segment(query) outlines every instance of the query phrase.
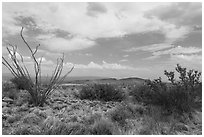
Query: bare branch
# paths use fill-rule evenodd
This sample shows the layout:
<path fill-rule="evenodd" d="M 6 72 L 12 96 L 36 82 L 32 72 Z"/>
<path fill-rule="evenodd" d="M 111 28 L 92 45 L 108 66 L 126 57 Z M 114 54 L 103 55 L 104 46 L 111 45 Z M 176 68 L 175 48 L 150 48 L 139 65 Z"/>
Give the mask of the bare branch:
<path fill-rule="evenodd" d="M 34 52 L 33 51 L 34 56 L 38 50 L 39 46 L 40 48 L 40 43 L 37 47 L 36 45 L 36 48 Z"/>
<path fill-rule="evenodd" d="M 3 56 L 2 59 L 2 63 L 12 74 L 16 79 L 17 77 L 17 81 L 22 79 L 25 85 L 25 89 L 28 91 L 31 96 L 33 102 L 35 106 L 43 105 L 43 104 L 48 97 L 57 87 L 73 69 L 75 67 L 72 67 L 70 71 L 68 71 L 62 78 L 61 76 L 63 68 L 64 62 L 64 55 L 63 53 L 62 57 L 57 59 L 57 63 L 51 76 L 51 78 L 48 84 L 48 85 L 49 86 L 42 90 L 41 75 L 41 67 L 43 59 L 43 57 L 41 57 L 39 61 L 35 56 L 40 46 L 40 44 L 36 47 L 34 51 L 33 51 L 28 43 L 23 36 L 23 28 L 24 30 L 23 26 L 20 32 L 20 35 L 23 41 L 28 48 L 31 54 L 32 59 L 34 64 L 34 68 L 35 82 L 33 82 L 30 74 L 24 62 L 24 58 L 21 54 L 17 52 L 17 46 L 15 45 L 10 44 L 8 45 L 12 48 L 7 47 L 7 50 L 9 54 L 10 60 L 11 58 L 11 63 L 9 63 Z"/>

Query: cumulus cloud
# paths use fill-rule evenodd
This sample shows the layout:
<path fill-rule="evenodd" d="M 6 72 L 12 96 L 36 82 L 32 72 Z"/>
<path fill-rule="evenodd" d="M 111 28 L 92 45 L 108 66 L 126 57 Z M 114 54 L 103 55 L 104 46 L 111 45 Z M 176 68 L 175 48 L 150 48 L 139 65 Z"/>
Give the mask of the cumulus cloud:
<path fill-rule="evenodd" d="M 102 14 L 107 12 L 107 10 L 105 6 L 101 3 L 97 3 L 92 2 L 88 3 L 87 10 L 87 15 L 95 17 L 99 14 Z"/>
<path fill-rule="evenodd" d="M 146 12 L 145 15 L 146 16 L 152 18 L 152 17 L 156 17 L 160 18 L 160 19 L 174 24 L 181 25 L 202 25 L 202 3 L 196 2 L 182 2 L 178 3 L 172 3 L 168 5 L 164 5 L 159 7 L 161 8 L 156 8 Z"/>
<path fill-rule="evenodd" d="M 61 53 L 56 52 L 52 51 L 54 52 L 49 52 L 46 50 L 38 49 L 38 52 L 37 53 L 41 56 L 46 56 L 50 58 L 57 58 L 62 57 L 63 54 Z"/>
<path fill-rule="evenodd" d="M 95 42 L 91 40 L 84 38 L 78 37 L 74 37 L 70 39 L 60 38 L 53 35 L 39 35 L 37 38 L 38 41 L 43 44 L 47 46 L 45 47 L 53 51 L 71 51 L 85 49 L 91 47 L 95 45 Z"/>
<path fill-rule="evenodd" d="M 197 54 L 193 55 L 186 55 L 183 54 L 179 55 L 171 55 L 172 58 L 177 59 L 181 59 L 187 61 L 196 62 L 200 64 L 202 63 L 202 55 L 195 55 Z"/>
<path fill-rule="evenodd" d="M 31 61 L 31 57 L 29 56 L 24 56 L 20 54 L 18 53 L 20 52 L 15 52 L 16 59 L 21 61 L 23 58 L 23 62 L 26 62 Z M 3 46 L 2 53 L 2 54 L 7 55 L 8 58 L 11 59 L 11 55 L 10 54 L 9 55 L 7 50 L 6 47 Z M 10 51 L 13 56 L 13 52 L 11 49 Z"/>
<path fill-rule="evenodd" d="M 201 71 L 202 71 L 202 55 L 198 54 L 190 54 L 190 55 L 188 54 L 184 55 L 186 54 L 181 54 L 179 55 L 170 55 L 170 59 L 169 59 L 168 63 L 173 65 L 174 63 L 174 65 L 179 63 L 180 64 L 183 66 L 188 67 L 190 69 L 195 69 Z"/>
<path fill-rule="evenodd" d="M 56 31 L 56 29 L 62 29 L 70 33 L 75 36 L 92 39 L 112 37 L 119 37 L 128 34 L 140 33 L 144 32 L 153 31 L 158 31 L 163 32 L 167 39 L 172 39 L 174 40 L 181 37 L 187 33 L 188 33 L 188 28 L 183 26 L 179 27 L 171 23 L 163 21 L 158 18 L 147 18 L 144 16 L 144 12 L 168 3 L 104 3 L 93 3 L 89 4 L 85 3 L 30 3 L 3 3 L 3 29 L 6 31 L 7 29 L 4 25 L 15 26 L 15 17 L 21 16 L 24 17 L 32 17 L 36 24 L 38 28 L 48 32 Z M 91 11 L 93 14 L 104 13 L 97 16 L 97 18 L 91 17 L 86 13 Z"/>
<path fill-rule="evenodd" d="M 41 59 L 41 64 L 44 65 L 54 65 L 54 62 L 50 60 L 48 60 L 44 57 L 40 58 L 37 58 L 37 60 L 39 63 Z"/>
<path fill-rule="evenodd" d="M 123 65 L 115 63 L 108 63 L 104 61 L 102 61 L 102 64 L 98 64 L 93 62 L 92 60 L 90 63 L 86 65 L 82 64 L 74 64 L 75 67 L 75 68 L 82 69 L 99 69 L 103 70 L 101 69 L 114 70 L 135 70 L 135 68 L 128 66 Z M 73 63 L 66 63 L 66 66 L 72 66 L 73 64 Z"/>

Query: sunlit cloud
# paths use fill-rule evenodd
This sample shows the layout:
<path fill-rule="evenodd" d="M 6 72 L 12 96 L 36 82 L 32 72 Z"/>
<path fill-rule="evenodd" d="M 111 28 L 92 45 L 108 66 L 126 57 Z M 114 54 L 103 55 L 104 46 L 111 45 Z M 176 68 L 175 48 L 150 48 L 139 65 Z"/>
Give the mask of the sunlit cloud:
<path fill-rule="evenodd" d="M 108 63 L 104 61 L 102 61 L 102 64 L 98 64 L 93 62 L 92 60 L 90 63 L 86 65 L 82 64 L 80 64 L 66 63 L 67 67 L 68 66 L 74 65 L 76 67 L 74 68 L 81 69 L 103 69 L 118 70 L 135 70 L 135 68 L 129 66 L 125 66 L 120 64 L 114 63 Z"/>

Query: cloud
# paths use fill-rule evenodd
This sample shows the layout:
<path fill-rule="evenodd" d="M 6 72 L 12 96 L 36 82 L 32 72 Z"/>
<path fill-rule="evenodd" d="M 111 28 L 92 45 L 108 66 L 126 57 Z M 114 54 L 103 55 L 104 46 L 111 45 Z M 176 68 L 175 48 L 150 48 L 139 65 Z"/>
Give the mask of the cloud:
<path fill-rule="evenodd" d="M 127 62 L 129 60 L 125 59 L 121 59 L 123 60 L 119 60 L 119 62 Z"/>
<path fill-rule="evenodd" d="M 157 59 L 161 57 L 161 55 L 177 55 L 182 58 L 183 57 L 187 59 L 189 57 L 184 55 L 187 54 L 196 54 L 202 52 L 202 49 L 201 48 L 193 47 L 187 47 L 177 46 L 167 43 L 162 43 L 160 44 L 155 44 L 144 46 L 139 47 L 135 47 L 128 49 L 124 50 L 127 52 L 133 52 L 142 51 L 151 52 L 152 54 L 153 55 L 142 59 L 145 60 L 152 60 Z"/>
<path fill-rule="evenodd" d="M 60 38 L 53 35 L 39 35 L 36 39 L 41 43 L 47 46 L 46 47 L 46 48 L 52 51 L 63 51 L 61 52 L 68 51 L 72 51 L 85 49 L 91 47 L 95 45 L 95 42 L 91 40 L 84 38 L 78 37 L 74 37 L 70 39 Z"/>
<path fill-rule="evenodd" d="M 158 46 L 159 45 L 155 44 L 149 47 L 148 46 L 143 48 L 144 47 L 140 47 L 137 49 L 131 49 L 134 51 L 138 51 L 140 50 L 144 51 L 148 51 L 152 53 L 152 56 L 150 56 L 142 59 L 145 60 L 152 60 L 157 59 L 161 57 L 161 55 L 177 55 L 182 58 L 182 57 L 186 58 L 193 54 L 197 54 L 203 51 L 202 50 L 201 48 L 191 47 L 186 47 L 170 45 L 169 46 L 167 45 L 163 47 L 162 44 Z"/>
<path fill-rule="evenodd" d="M 50 52 L 46 50 L 40 49 L 38 49 L 38 53 L 37 51 L 38 55 L 42 56 L 46 56 L 50 58 L 57 58 L 62 57 L 63 54 L 62 53 L 58 53 L 53 51 L 54 52 Z"/>
<path fill-rule="evenodd" d="M 202 49 L 201 48 L 191 47 L 187 47 L 177 46 L 170 49 L 161 51 L 159 51 L 153 52 L 153 55 L 160 56 L 160 55 L 171 54 L 171 55 L 174 54 L 178 54 L 176 55 L 181 54 L 193 54 L 197 53 L 202 52 Z"/>
<path fill-rule="evenodd" d="M 160 58 L 160 56 L 158 55 L 153 55 L 155 56 L 151 56 L 144 58 L 142 59 L 144 60 L 154 60 Z"/>
<path fill-rule="evenodd" d="M 124 58 L 125 56 L 125 58 L 129 56 L 130 55 L 123 55 Z"/>
<path fill-rule="evenodd" d="M 163 43 L 159 44 L 155 44 L 138 47 L 134 47 L 129 49 L 124 50 L 127 52 L 130 52 L 143 51 L 153 52 L 165 49 L 173 47 L 174 46 L 168 43 Z"/>
<path fill-rule="evenodd" d="M 87 56 L 93 56 L 93 54 L 89 53 L 84 54 Z"/>
<path fill-rule="evenodd" d="M 202 55 L 186 55 L 182 54 L 180 55 L 171 55 L 172 58 L 177 59 L 181 59 L 187 61 L 200 63 L 201 65 L 202 61 Z"/>
<path fill-rule="evenodd" d="M 8 54 L 8 52 L 6 46 L 2 46 L 2 55 Z"/>
<path fill-rule="evenodd" d="M 23 59 L 24 62 L 32 60 L 31 59 L 31 57 L 29 56 L 24 56 L 20 54 L 17 52 L 15 52 L 16 59 L 21 61 Z M 4 48 L 3 47 L 3 52 L 7 52 L 7 54 L 8 58 L 11 59 L 11 56 L 8 52 L 9 51 L 4 51 L 8 49 Z M 13 51 L 9 48 L 12 55 L 13 55 Z M 6 53 L 2 53 L 5 54 L 6 54 Z"/>
<path fill-rule="evenodd" d="M 168 63 L 173 65 L 174 63 L 174 65 L 179 63 L 180 64 L 183 66 L 184 66 L 190 69 L 195 69 L 201 71 L 202 71 L 202 55 L 198 54 L 193 54 L 187 55 L 182 54 L 178 55 L 170 55 L 170 59 L 169 59 Z"/>
<path fill-rule="evenodd" d="M 95 17 L 99 14 L 102 14 L 107 12 L 107 10 L 105 6 L 101 3 L 97 3 L 92 2 L 88 3 L 87 10 L 87 15 Z"/>
<path fill-rule="evenodd" d="M 102 69 L 111 70 L 135 70 L 135 68 L 129 66 L 125 66 L 120 64 L 114 63 L 108 63 L 104 61 L 102 61 L 102 64 L 98 64 L 93 62 L 92 60 L 90 63 L 86 65 L 82 64 L 74 64 L 75 67 L 75 68 L 80 69 L 99 69 L 104 70 Z M 66 63 L 66 66 L 72 66 L 73 64 L 73 63 Z"/>
<path fill-rule="evenodd" d="M 54 62 L 50 60 L 48 60 L 44 57 L 40 58 L 37 58 L 37 60 L 39 63 L 41 59 L 41 65 L 54 65 Z"/>
<path fill-rule="evenodd" d="M 144 12 L 158 7 L 162 5 L 167 5 L 170 3 L 105 3 L 93 3 L 89 4 L 85 3 L 3 3 L 3 29 L 4 30 L 9 32 L 8 29 L 14 27 L 16 22 L 15 18 L 20 16 L 25 17 L 32 17 L 38 28 L 46 32 L 52 33 L 58 29 L 61 29 L 69 33 L 74 36 L 80 37 L 82 39 L 90 39 L 94 40 L 99 38 L 120 37 L 128 34 L 143 33 L 143 32 L 158 31 L 162 32 L 166 37 L 172 41 L 176 39 L 181 38 L 189 32 L 188 27 L 184 26 L 176 26 L 175 24 L 164 21 L 158 18 L 148 18 L 144 16 Z M 86 14 L 91 11 L 92 15 L 101 14 L 97 18 L 93 18 Z M 8 27 L 4 27 L 6 25 Z"/>
<path fill-rule="evenodd" d="M 178 3 L 174 3 L 167 5 L 160 6 L 160 8 L 156 8 L 146 12 L 145 15 L 146 16 L 150 18 L 155 17 L 157 17 L 162 20 L 165 21 L 178 25 L 202 25 L 202 3 L 196 2 L 182 2 Z"/>

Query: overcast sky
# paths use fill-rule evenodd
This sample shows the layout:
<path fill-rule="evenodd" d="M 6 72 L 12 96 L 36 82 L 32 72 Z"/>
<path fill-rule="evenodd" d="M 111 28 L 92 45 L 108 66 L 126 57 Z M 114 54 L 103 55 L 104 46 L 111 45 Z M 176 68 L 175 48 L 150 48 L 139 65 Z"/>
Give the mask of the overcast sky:
<path fill-rule="evenodd" d="M 115 77 L 120 78 L 134 76 L 144 78 L 157 78 L 163 75 L 163 70 L 173 70 L 178 62 L 185 67 L 202 71 L 202 3 L 2 3 L 2 22 L 2 35 L 3 39 L 2 52 L 3 56 L 9 59 L 6 49 L 7 43 L 13 44 L 18 46 L 18 52 L 24 56 L 25 62 L 29 68 L 33 67 L 32 61 L 26 47 L 23 43 L 19 34 L 22 25 L 24 28 L 24 36 L 33 49 L 39 44 L 41 44 L 38 53 L 37 58 L 43 57 L 43 75 L 50 74 L 53 70 L 56 63 L 56 58 L 61 56 L 63 52 L 65 55 L 65 69 L 68 70 L 72 65 L 76 66 L 70 76 L 92 76 Z M 3 73 L 8 72 L 3 66 Z"/>

